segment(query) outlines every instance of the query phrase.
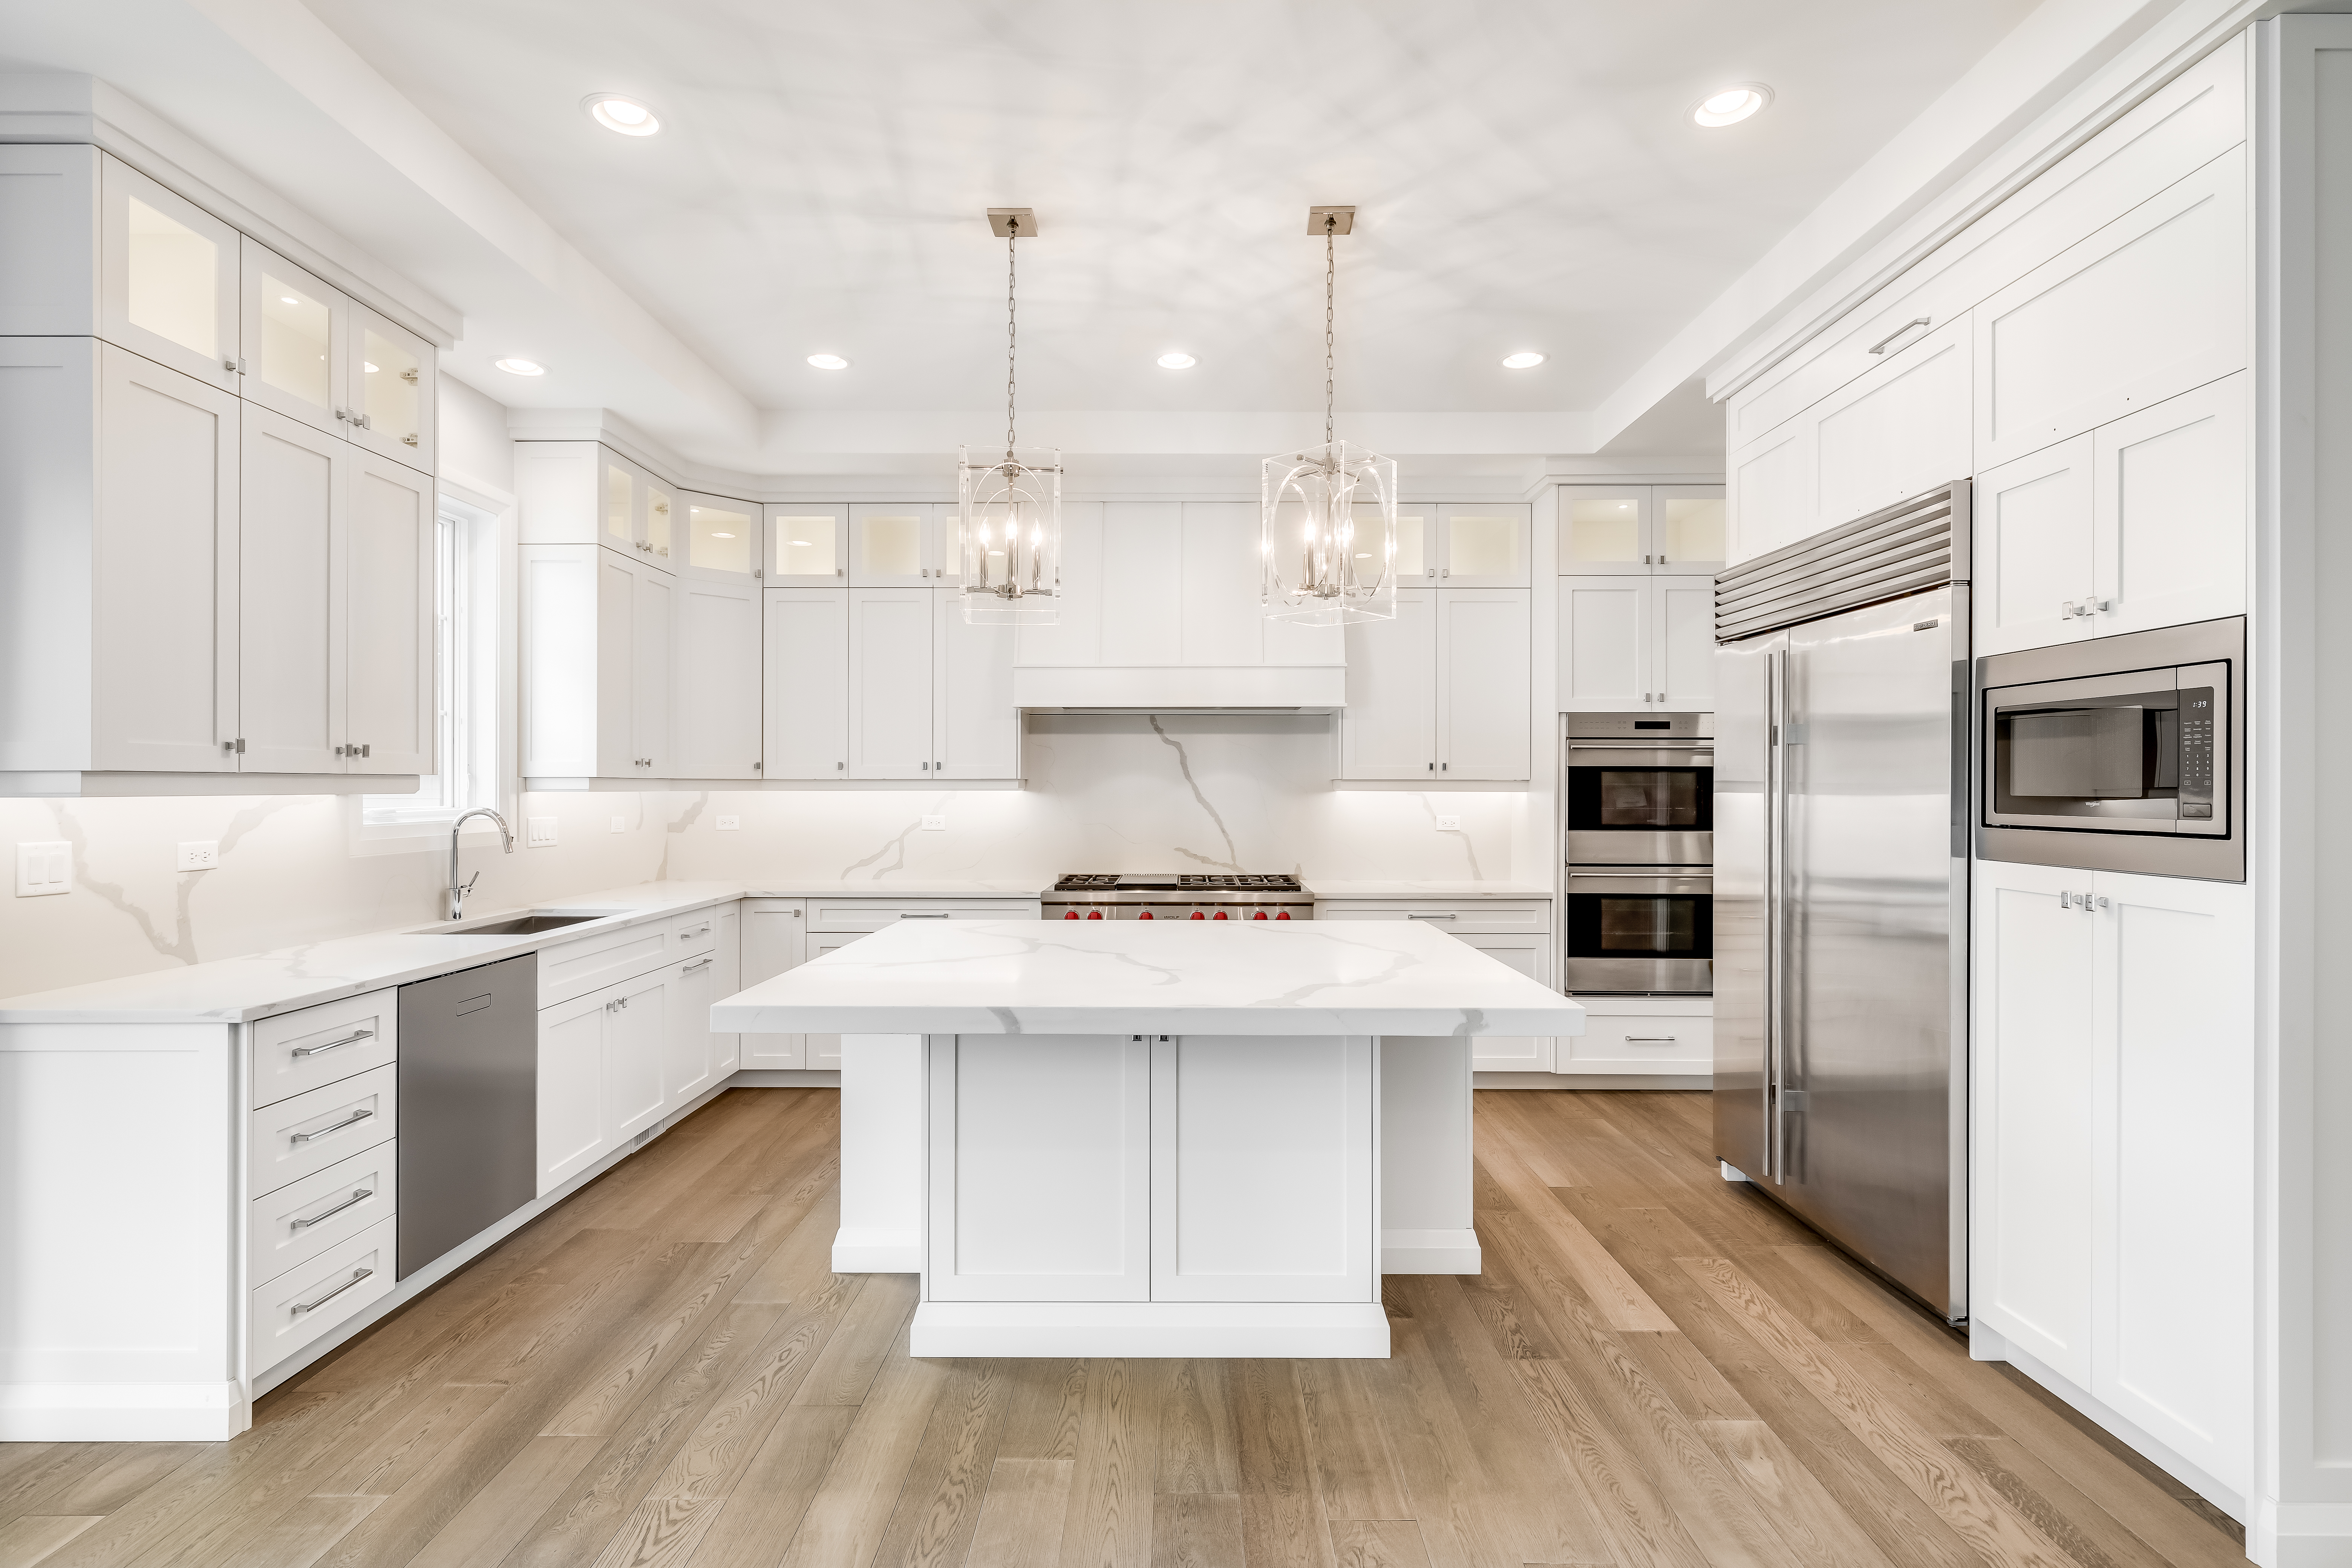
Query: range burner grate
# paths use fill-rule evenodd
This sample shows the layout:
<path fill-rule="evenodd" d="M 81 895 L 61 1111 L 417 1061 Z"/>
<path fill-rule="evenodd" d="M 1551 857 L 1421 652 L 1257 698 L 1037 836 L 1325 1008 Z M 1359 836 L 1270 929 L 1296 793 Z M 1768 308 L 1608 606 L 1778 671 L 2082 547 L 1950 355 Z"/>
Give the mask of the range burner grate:
<path fill-rule="evenodd" d="M 1057 889 L 1089 888 L 1116 888 L 1121 879 L 1118 874 L 1066 874 L 1060 877 L 1055 885 Z"/>
<path fill-rule="evenodd" d="M 1177 879 L 1180 889 L 1224 889 L 1271 891 L 1299 890 L 1301 884 L 1297 877 L 1289 874 L 1190 874 L 1179 876 Z"/>

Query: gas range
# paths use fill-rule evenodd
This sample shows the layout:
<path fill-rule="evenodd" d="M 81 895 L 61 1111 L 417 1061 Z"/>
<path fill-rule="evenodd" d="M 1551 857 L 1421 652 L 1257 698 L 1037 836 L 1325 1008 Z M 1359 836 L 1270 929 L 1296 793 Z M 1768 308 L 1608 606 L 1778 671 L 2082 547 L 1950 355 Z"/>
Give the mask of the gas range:
<path fill-rule="evenodd" d="M 1045 919 L 1165 920 L 1247 920 L 1291 921 L 1313 919 L 1313 900 L 1296 876 L 1286 874 L 1065 874 L 1044 898 L 1042 913 Z"/>

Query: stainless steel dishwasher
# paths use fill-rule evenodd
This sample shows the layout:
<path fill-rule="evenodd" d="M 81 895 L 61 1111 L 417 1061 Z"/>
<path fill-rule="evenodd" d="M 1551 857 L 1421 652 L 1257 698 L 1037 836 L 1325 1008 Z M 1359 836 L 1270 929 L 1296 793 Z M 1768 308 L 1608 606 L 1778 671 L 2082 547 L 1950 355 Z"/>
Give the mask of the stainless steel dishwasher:
<path fill-rule="evenodd" d="M 537 955 L 533 953 L 401 986 L 398 996 L 399 1204 L 397 1278 L 404 1279 L 525 1205 L 536 1195 Z"/>

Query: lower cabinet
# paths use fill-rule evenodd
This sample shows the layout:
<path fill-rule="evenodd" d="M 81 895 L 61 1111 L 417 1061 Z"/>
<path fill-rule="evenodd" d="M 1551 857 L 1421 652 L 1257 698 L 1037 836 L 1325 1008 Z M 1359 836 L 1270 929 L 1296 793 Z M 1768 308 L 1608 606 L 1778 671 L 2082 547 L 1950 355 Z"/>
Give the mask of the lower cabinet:
<path fill-rule="evenodd" d="M 2253 901 L 2243 885 L 1986 862 L 1977 865 L 1972 1316 L 2022 1352 L 2095 1397 L 2227 1486 L 2250 1486 L 2253 1345 Z"/>
<path fill-rule="evenodd" d="M 1422 921 L 1548 986 L 1554 984 L 1549 900 L 1340 900 L 1318 901 L 1314 917 L 1319 921 Z M 1548 1072 L 1553 1069 L 1556 1042 L 1551 1037 L 1479 1036 L 1473 1038 L 1473 1069 L 1484 1072 Z"/>
<path fill-rule="evenodd" d="M 1559 1039 L 1554 1070 L 1565 1074 L 1688 1076 L 1700 1079 L 1712 1076 L 1713 1063 L 1711 997 L 1594 996 L 1580 997 L 1589 1013 L 1583 1035 Z"/>
<path fill-rule="evenodd" d="M 740 990 L 780 974 L 803 962 L 805 952 L 806 904 L 803 900 L 752 899 L 742 901 Z M 747 1034 L 740 1036 L 740 1066 L 746 1070 L 799 1069 L 804 1067 L 804 1036 L 798 1034 Z"/>

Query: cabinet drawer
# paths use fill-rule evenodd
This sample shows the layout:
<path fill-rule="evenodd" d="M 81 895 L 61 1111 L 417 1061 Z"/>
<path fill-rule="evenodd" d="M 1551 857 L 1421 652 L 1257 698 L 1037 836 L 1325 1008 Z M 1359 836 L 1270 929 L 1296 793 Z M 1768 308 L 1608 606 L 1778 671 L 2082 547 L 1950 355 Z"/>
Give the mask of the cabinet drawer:
<path fill-rule="evenodd" d="M 714 906 L 681 919 L 670 926 L 671 950 L 667 956 L 673 961 L 711 952 L 714 947 L 720 908 Z"/>
<path fill-rule="evenodd" d="M 538 954 L 539 1005 L 541 1008 L 566 1002 L 664 965 L 672 955 L 674 922 L 649 922 L 542 948 Z"/>
<path fill-rule="evenodd" d="M 396 1220 L 388 1215 L 354 1237 L 253 1289 L 250 1296 L 248 1376 L 266 1371 L 391 1291 L 394 1284 Z"/>
<path fill-rule="evenodd" d="M 396 1211 L 397 1141 L 390 1139 L 252 1201 L 249 1206 L 247 1280 L 265 1283 L 394 1215 Z"/>
<path fill-rule="evenodd" d="M 250 1026 L 249 1034 L 252 1064 L 250 1108 L 257 1109 L 385 1064 L 396 1059 L 397 991 L 388 988 L 337 1002 L 265 1018 Z"/>
<path fill-rule="evenodd" d="M 1417 919 L 1450 934 L 1542 934 L 1549 931 L 1549 900 L 1483 900 L 1465 902 L 1382 900 L 1352 900 L 1317 903 L 1316 920 L 1394 921 Z"/>
<path fill-rule="evenodd" d="M 1650 1071 L 1661 1064 L 1698 1064 L 1712 1067 L 1712 1017 L 1691 1016 L 1627 1016 L 1589 1015 L 1583 1035 L 1561 1037 L 1570 1062 L 1578 1066 L 1606 1066 L 1615 1071 Z"/>
<path fill-rule="evenodd" d="M 394 1136 L 396 1130 L 396 1067 L 389 1064 L 251 1112 L 248 1154 L 248 1193 L 266 1194 Z"/>
<path fill-rule="evenodd" d="M 862 933 L 880 930 L 902 919 L 1033 920 L 1039 918 L 1041 901 L 1032 899 L 942 899 L 888 901 L 860 900 L 812 900 L 808 901 L 808 929 L 812 931 Z"/>

